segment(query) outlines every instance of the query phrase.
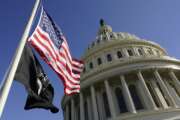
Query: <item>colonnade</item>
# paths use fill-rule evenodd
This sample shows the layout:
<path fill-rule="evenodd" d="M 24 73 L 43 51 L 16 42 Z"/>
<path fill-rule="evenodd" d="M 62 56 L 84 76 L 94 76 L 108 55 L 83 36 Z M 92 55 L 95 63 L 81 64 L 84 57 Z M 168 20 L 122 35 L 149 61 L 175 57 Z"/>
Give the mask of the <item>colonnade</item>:
<path fill-rule="evenodd" d="M 99 103 L 97 99 L 98 90 L 97 92 L 96 90 L 96 86 L 92 84 L 89 88 L 90 93 L 89 97 L 85 96 L 83 91 L 78 95 L 79 99 L 80 110 L 80 114 L 79 118 L 75 117 L 75 114 L 77 114 L 77 110 L 75 113 L 75 97 L 71 97 L 71 98 L 66 104 L 64 109 L 65 113 L 65 120 L 103 120 L 105 116 L 99 110 L 103 110 L 102 109 L 98 109 L 98 105 Z M 152 75 L 154 76 L 154 80 L 152 82 L 152 87 L 159 87 L 159 92 L 163 92 L 161 93 L 162 94 L 158 93 L 157 94 L 159 98 L 161 109 L 175 108 L 179 107 L 174 99 L 171 95 L 167 86 L 160 74 L 159 70 L 155 69 L 154 71 L 153 69 Z M 136 71 L 136 75 L 138 79 L 138 81 L 144 93 L 148 103 L 146 107 L 145 106 L 145 110 L 157 110 L 159 109 L 155 102 L 155 100 L 153 97 L 151 92 L 148 87 L 144 76 L 143 75 L 143 71 Z M 119 78 L 124 99 L 129 113 L 135 114 L 139 112 L 137 111 L 131 93 L 128 86 L 125 75 L 120 75 Z M 110 116 L 112 119 L 118 117 L 119 113 L 118 109 L 117 111 L 117 106 L 114 101 L 114 97 L 110 79 L 105 79 L 103 82 L 104 90 L 106 94 L 108 103 L 108 107 L 110 112 Z M 178 93 L 180 93 L 180 82 L 175 74 L 171 69 L 168 73 L 169 76 L 174 83 L 176 90 L 177 88 Z M 86 105 L 85 107 L 85 103 L 86 101 Z"/>

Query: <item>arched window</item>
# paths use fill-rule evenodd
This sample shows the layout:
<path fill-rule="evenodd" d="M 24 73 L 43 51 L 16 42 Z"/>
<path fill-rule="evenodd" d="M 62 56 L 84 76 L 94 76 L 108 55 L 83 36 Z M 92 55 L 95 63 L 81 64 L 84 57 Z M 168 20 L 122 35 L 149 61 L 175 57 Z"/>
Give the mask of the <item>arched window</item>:
<path fill-rule="evenodd" d="M 90 48 L 90 46 L 88 46 L 88 51 Z"/>
<path fill-rule="evenodd" d="M 115 90 L 115 93 L 117 100 L 120 111 L 120 113 L 124 113 L 129 111 L 128 110 L 123 96 L 122 91 L 118 86 Z"/>
<path fill-rule="evenodd" d="M 159 50 L 156 50 L 157 57 L 158 56 L 160 56 L 160 54 Z"/>
<path fill-rule="evenodd" d="M 116 34 L 115 33 L 111 33 L 110 36 L 111 39 L 116 39 Z"/>
<path fill-rule="evenodd" d="M 117 56 L 118 58 L 122 58 L 123 56 L 121 52 L 122 51 L 117 51 Z"/>
<path fill-rule="evenodd" d="M 113 39 L 114 38 L 113 34 L 110 34 L 110 38 Z"/>
<path fill-rule="evenodd" d="M 104 106 L 106 115 L 106 119 L 107 118 L 111 117 L 111 115 L 108 102 L 107 96 L 105 92 L 103 92 L 103 98 Z"/>
<path fill-rule="evenodd" d="M 95 42 L 92 42 L 92 47 L 95 46 Z"/>
<path fill-rule="evenodd" d="M 133 51 L 130 49 L 127 50 L 127 51 L 129 55 L 129 56 L 133 56 Z"/>
<path fill-rule="evenodd" d="M 101 58 L 98 58 L 97 61 L 98 65 L 102 64 L 102 62 Z"/>
<path fill-rule="evenodd" d="M 89 64 L 89 68 L 92 69 L 93 69 L 93 63 L 91 61 Z"/>
<path fill-rule="evenodd" d="M 148 48 L 147 51 L 149 55 L 153 55 L 153 52 L 151 48 Z"/>
<path fill-rule="evenodd" d="M 108 39 L 106 35 L 104 35 L 103 38 L 104 42 L 105 41 Z"/>
<path fill-rule="evenodd" d="M 129 90 L 131 94 L 131 96 L 133 100 L 136 110 L 144 109 L 144 108 L 138 95 L 137 90 L 135 86 L 136 85 L 129 85 Z"/>
<path fill-rule="evenodd" d="M 110 61 L 108 62 L 112 61 L 112 57 L 111 54 L 107 54 L 107 61 Z"/>
<path fill-rule="evenodd" d="M 99 44 L 100 43 L 100 39 L 97 39 L 97 43 Z"/>
<path fill-rule="evenodd" d="M 84 74 L 86 72 L 86 68 L 84 66 L 83 71 Z"/>
<path fill-rule="evenodd" d="M 141 48 L 138 48 L 138 51 L 139 55 L 143 55 L 143 52 Z"/>

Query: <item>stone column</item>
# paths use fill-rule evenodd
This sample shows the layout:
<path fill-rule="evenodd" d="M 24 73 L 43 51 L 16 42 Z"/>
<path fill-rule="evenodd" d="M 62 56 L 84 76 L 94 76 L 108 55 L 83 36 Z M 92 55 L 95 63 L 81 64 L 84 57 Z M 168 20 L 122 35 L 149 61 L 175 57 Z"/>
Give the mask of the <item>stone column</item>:
<path fill-rule="evenodd" d="M 146 56 L 146 52 L 144 47 L 142 47 L 143 56 Z"/>
<path fill-rule="evenodd" d="M 139 56 L 139 52 L 138 52 L 137 48 L 134 48 L 133 46 L 132 51 L 135 56 Z"/>
<path fill-rule="evenodd" d="M 153 88 L 155 93 L 155 97 L 157 98 L 158 102 L 159 105 L 165 109 L 169 107 L 168 106 L 160 90 L 159 89 L 155 80 L 150 80 L 150 82 Z"/>
<path fill-rule="evenodd" d="M 125 79 L 123 75 L 120 76 L 120 77 L 122 85 L 123 96 L 125 97 L 125 101 L 129 111 L 132 113 L 136 113 L 136 111 L 132 98 L 128 87 L 126 83 Z"/>
<path fill-rule="evenodd" d="M 75 116 L 75 109 L 74 104 L 74 100 L 75 99 L 71 98 L 71 120 L 74 120 Z"/>
<path fill-rule="evenodd" d="M 90 90 L 91 88 L 91 95 L 92 103 L 93 113 L 93 117 L 94 119 L 92 120 L 98 120 L 98 113 L 96 99 L 94 86 L 91 86 Z"/>
<path fill-rule="evenodd" d="M 65 120 L 69 120 L 69 105 L 68 103 L 65 107 Z"/>
<path fill-rule="evenodd" d="M 116 112 L 117 114 L 113 100 L 112 93 L 111 89 L 107 80 L 104 81 L 104 82 L 107 96 L 109 108 L 110 108 L 110 112 L 112 116 L 112 118 L 115 118 L 116 116 Z"/>
<path fill-rule="evenodd" d="M 141 71 L 139 71 L 138 70 L 137 75 L 139 79 L 145 94 L 147 95 L 149 102 L 149 106 L 147 106 L 151 109 L 152 109 L 156 110 L 157 108 L 155 103 L 152 97 L 148 88 L 142 75 Z"/>
<path fill-rule="evenodd" d="M 122 48 L 123 54 L 126 58 L 130 56 L 129 55 L 126 48 L 124 48 L 123 49 Z"/>
<path fill-rule="evenodd" d="M 99 112 L 98 116 L 99 114 L 99 120 L 105 120 L 106 119 L 106 115 L 104 106 L 102 94 L 100 92 L 96 92 L 97 100 L 98 112 L 99 110 L 98 114 Z"/>
<path fill-rule="evenodd" d="M 103 38 L 101 34 L 100 36 L 100 40 L 103 41 Z"/>
<path fill-rule="evenodd" d="M 112 53 L 112 57 L 114 60 L 118 60 L 119 59 L 117 55 L 117 51 L 115 49 Z"/>
<path fill-rule="evenodd" d="M 180 96 L 180 82 L 173 71 L 171 70 L 169 73 L 169 74 L 171 78 L 175 84 L 174 84 L 177 91 Z"/>
<path fill-rule="evenodd" d="M 109 33 L 107 31 L 106 33 L 107 41 L 111 41 L 109 40 L 111 39 Z"/>
<path fill-rule="evenodd" d="M 166 97 L 171 106 L 176 107 L 177 107 L 177 106 L 169 91 L 167 87 L 161 77 L 157 70 L 155 70 L 154 73 L 155 76 L 157 81 L 159 84 L 161 88 L 163 93 L 164 93 L 165 96 L 163 97 Z"/>
<path fill-rule="evenodd" d="M 90 98 L 89 96 L 87 99 L 87 106 L 88 112 L 87 110 L 88 116 L 88 120 L 92 120 L 93 116 L 92 109 L 92 103 L 91 105 L 92 101 L 91 103 Z"/>
<path fill-rule="evenodd" d="M 83 94 L 82 91 L 79 95 L 80 99 L 80 120 L 85 120 L 85 116 L 83 115 L 85 115 L 84 110 L 84 101 Z"/>

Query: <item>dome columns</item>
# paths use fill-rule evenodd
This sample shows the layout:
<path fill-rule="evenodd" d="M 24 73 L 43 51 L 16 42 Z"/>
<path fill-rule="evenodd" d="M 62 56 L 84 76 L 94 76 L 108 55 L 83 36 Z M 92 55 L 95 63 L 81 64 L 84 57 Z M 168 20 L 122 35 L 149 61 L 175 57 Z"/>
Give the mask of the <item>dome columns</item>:
<path fill-rule="evenodd" d="M 98 112 L 99 116 L 99 120 L 103 120 L 106 119 L 106 115 L 104 111 L 104 108 L 105 110 L 102 100 L 103 102 L 103 99 L 100 91 L 97 91 L 96 94 L 97 100 Z"/>
<path fill-rule="evenodd" d="M 129 56 L 129 55 L 126 49 L 122 49 L 124 55 L 127 59 Z"/>
<path fill-rule="evenodd" d="M 132 113 L 136 113 L 135 105 L 134 105 L 130 92 L 127 84 L 125 80 L 125 78 L 122 74 L 120 77 L 120 79 L 122 84 L 122 88 L 123 94 L 125 98 L 126 103 L 129 111 Z"/>
<path fill-rule="evenodd" d="M 115 118 L 117 114 L 117 112 L 115 108 L 115 106 L 113 100 L 112 91 L 109 84 L 107 80 L 105 80 L 104 83 L 105 87 L 108 100 L 110 111 L 110 112 L 112 116 L 112 118 Z"/>
<path fill-rule="evenodd" d="M 94 119 L 92 120 L 98 120 L 98 112 L 97 105 L 96 101 L 97 103 L 96 99 L 95 90 L 94 86 L 92 86 L 90 87 L 91 95 L 92 104 L 93 112 L 93 117 Z"/>
<path fill-rule="evenodd" d="M 174 69 L 167 68 L 153 68 L 151 69 L 140 70 L 138 69 L 130 72 L 126 72 L 116 76 L 116 80 L 118 84 L 115 84 L 115 85 L 120 86 L 120 87 L 122 91 L 122 96 L 124 97 L 125 101 L 125 105 L 127 106 L 127 110 L 126 113 L 129 114 L 131 113 L 135 115 L 136 114 L 142 111 L 163 110 L 163 109 L 174 108 L 180 107 L 177 103 L 179 101 L 175 100 L 180 98 L 175 98 L 175 96 L 172 96 L 171 89 L 172 91 L 172 86 L 169 85 L 169 82 L 173 82 L 175 86 L 178 91 L 177 94 L 180 92 L 179 90 L 179 86 L 180 82 L 178 79 L 179 77 L 175 75 Z M 76 98 L 79 97 L 80 113 L 80 120 L 87 120 L 85 119 L 92 120 L 90 119 L 97 120 L 105 119 L 107 118 L 105 105 L 107 105 L 109 109 L 110 115 L 108 118 L 115 119 L 121 115 L 123 110 L 119 107 L 117 102 L 118 100 L 117 96 L 115 94 L 115 88 L 114 84 L 115 79 L 109 78 L 107 78 L 97 83 L 101 86 L 99 86 L 94 83 L 89 86 L 90 87 L 82 88 L 87 90 L 89 92 L 85 92 L 83 91 L 78 95 L 80 96 L 76 96 L 68 97 L 71 99 L 65 100 L 66 104 L 64 108 L 65 112 L 65 120 L 70 120 L 71 116 L 71 120 L 78 119 L 77 116 L 78 112 L 75 112 L 77 106 L 76 103 L 77 102 Z M 143 108 L 139 109 L 138 109 L 133 97 L 132 92 L 129 87 L 133 84 L 132 83 L 137 87 L 137 92 L 140 98 L 141 103 L 143 104 Z M 107 104 L 104 103 L 104 99 L 102 96 L 102 92 L 106 94 L 107 100 Z M 149 89 L 148 83 L 153 89 L 153 91 Z M 135 76 L 133 77 L 128 77 L 130 76 Z M 140 94 L 143 93 L 142 95 Z M 152 94 L 154 93 L 155 95 Z"/>
<path fill-rule="evenodd" d="M 157 108 L 153 99 L 147 86 L 144 79 L 142 74 L 141 71 L 137 71 L 137 75 L 140 82 L 144 91 L 148 98 L 149 103 L 148 101 L 149 105 L 147 106 L 150 110 L 151 109 L 157 110 Z"/>
<path fill-rule="evenodd" d="M 85 114 L 84 111 L 85 113 L 84 108 L 84 97 L 82 91 L 79 95 L 80 99 L 80 120 L 85 120 L 85 116 L 83 115 Z"/>
<path fill-rule="evenodd" d="M 179 94 L 180 94 L 180 82 L 176 76 L 173 70 L 170 70 L 169 75 L 175 84 L 175 88 L 176 88 Z"/>
<path fill-rule="evenodd" d="M 89 120 L 92 120 L 94 116 L 93 115 L 93 111 L 92 113 L 93 107 L 92 109 L 92 104 L 91 99 L 92 101 L 91 97 L 88 97 L 87 100 L 87 109 L 86 113 L 87 111 L 87 116 Z"/>
<path fill-rule="evenodd" d="M 71 102 L 71 120 L 73 120 L 75 117 L 75 110 L 74 99 L 72 97 Z"/>
<path fill-rule="evenodd" d="M 178 107 L 177 106 L 175 102 L 168 89 L 161 77 L 157 69 L 154 71 L 154 74 L 157 81 L 159 84 L 160 88 L 161 88 L 164 95 L 165 99 L 167 99 L 167 103 L 168 101 L 170 105 L 174 107 Z"/>
<path fill-rule="evenodd" d="M 65 117 L 65 120 L 69 120 L 70 114 L 69 116 L 70 110 L 69 111 L 69 107 L 68 103 L 65 107 L 65 115 L 64 113 Z"/>

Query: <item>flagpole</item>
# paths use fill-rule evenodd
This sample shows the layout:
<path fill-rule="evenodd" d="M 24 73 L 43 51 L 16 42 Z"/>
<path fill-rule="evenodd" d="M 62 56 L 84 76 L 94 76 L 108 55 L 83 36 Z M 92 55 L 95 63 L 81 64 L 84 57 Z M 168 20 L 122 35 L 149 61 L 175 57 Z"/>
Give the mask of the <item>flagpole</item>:
<path fill-rule="evenodd" d="M 28 38 L 29 33 L 34 19 L 36 14 L 36 10 L 37 11 L 41 0 L 36 0 L 36 1 L 33 8 L 31 15 L 27 24 L 24 32 L 21 38 L 20 42 L 13 58 L 10 65 L 10 69 L 6 72 L 8 73 L 5 77 L 5 79 L 1 82 L 3 82 L 0 89 L 0 117 L 1 119 L 2 115 L 4 109 L 5 103 L 6 103 L 9 92 L 14 78 L 18 65 L 19 62 L 25 45 Z"/>

